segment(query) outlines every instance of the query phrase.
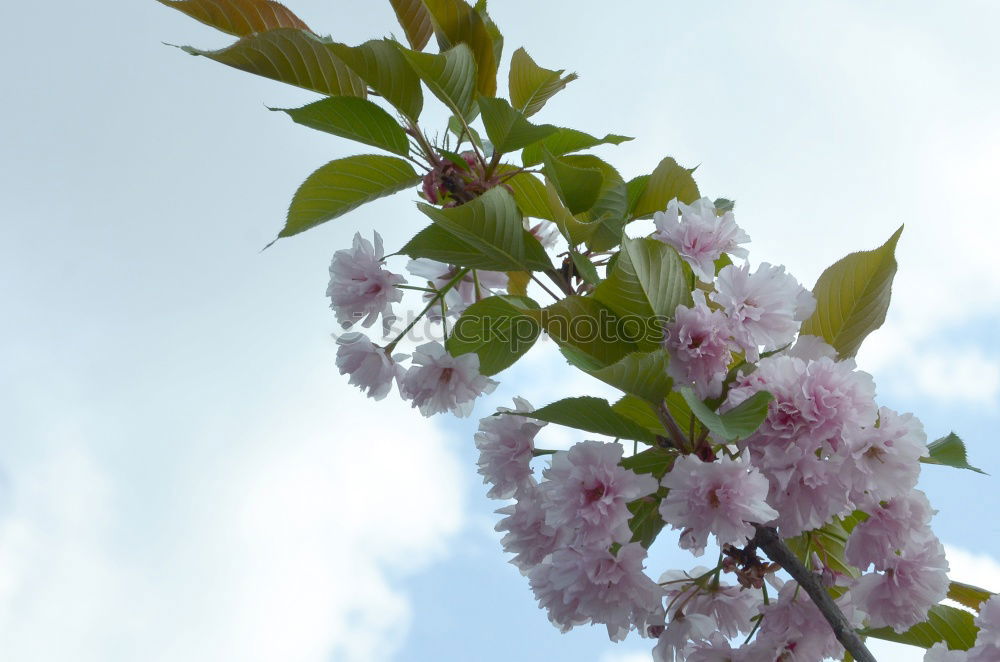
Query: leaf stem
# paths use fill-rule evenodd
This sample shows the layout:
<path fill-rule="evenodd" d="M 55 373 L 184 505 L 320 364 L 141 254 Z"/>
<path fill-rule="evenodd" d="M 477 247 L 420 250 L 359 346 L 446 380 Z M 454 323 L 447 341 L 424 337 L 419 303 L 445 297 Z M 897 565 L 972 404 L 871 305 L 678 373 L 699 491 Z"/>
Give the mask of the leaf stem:
<path fill-rule="evenodd" d="M 461 268 L 458 273 L 441 288 L 437 290 L 434 296 L 426 306 L 403 330 L 395 339 L 386 346 L 385 350 L 388 355 L 401 340 L 433 306 L 469 272 L 470 268 Z"/>

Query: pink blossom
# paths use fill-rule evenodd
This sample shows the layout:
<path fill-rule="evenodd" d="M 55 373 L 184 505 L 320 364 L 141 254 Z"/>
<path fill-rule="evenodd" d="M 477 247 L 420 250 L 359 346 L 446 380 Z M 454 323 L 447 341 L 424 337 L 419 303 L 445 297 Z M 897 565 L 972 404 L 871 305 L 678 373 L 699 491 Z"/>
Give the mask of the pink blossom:
<path fill-rule="evenodd" d="M 748 660 L 779 660 L 791 662 L 817 662 L 829 657 L 840 659 L 845 651 L 837 640 L 832 629 L 819 610 L 804 591 L 798 589 L 797 582 L 791 581 L 785 584 L 779 592 L 777 600 L 759 609 L 763 617 L 755 642 L 747 648 Z M 849 599 L 849 593 L 836 600 L 837 605 L 848 621 L 859 626 L 860 615 L 854 608 Z"/>
<path fill-rule="evenodd" d="M 514 397 L 514 410 L 500 408 L 499 414 L 481 419 L 478 432 L 474 435 L 476 446 L 480 452 L 479 473 L 484 476 L 484 482 L 493 485 L 486 496 L 496 499 L 506 499 L 516 495 L 522 488 L 533 484 L 532 473 L 530 465 L 534 449 L 533 438 L 546 423 L 532 420 L 511 412 L 532 412 L 532 407 L 525 399 Z"/>
<path fill-rule="evenodd" d="M 854 506 L 849 497 L 849 476 L 843 455 L 832 455 L 828 447 L 824 446 L 819 452 L 825 455 L 818 457 L 815 451 L 807 451 L 798 446 L 788 446 L 783 451 L 776 444 L 764 448 L 755 464 L 763 468 L 770 482 L 770 486 L 767 501 L 780 513 L 775 522 L 784 537 L 791 537 L 821 526 L 836 516 L 844 516 L 853 511 Z"/>
<path fill-rule="evenodd" d="M 949 583 L 947 572 L 949 568 L 943 548 L 938 540 L 933 537 L 925 541 L 925 546 L 920 550 L 914 550 L 906 556 L 893 558 L 887 562 L 887 570 L 883 573 L 872 573 L 861 576 L 855 583 L 850 592 L 857 606 L 867 614 L 872 627 L 890 626 L 897 632 L 902 632 L 925 619 L 930 608 L 945 598 Z"/>
<path fill-rule="evenodd" d="M 748 634 L 754 625 L 751 619 L 756 613 L 762 602 L 761 591 L 721 583 L 715 584 L 709 577 L 705 577 L 709 570 L 703 567 L 697 567 L 688 572 L 684 572 L 677 570 L 669 571 L 660 577 L 660 584 L 667 587 L 668 616 L 672 617 L 680 610 L 687 614 L 701 614 L 711 617 L 714 622 L 713 628 L 733 639 L 741 633 Z"/>
<path fill-rule="evenodd" d="M 393 380 L 400 380 L 405 370 L 396 362 L 406 357 L 402 353 L 389 358 L 384 349 L 375 345 L 366 337 L 359 333 L 352 332 L 339 337 L 336 364 L 341 374 L 348 374 L 350 384 L 358 387 L 376 401 L 385 398 L 391 388 Z"/>
<path fill-rule="evenodd" d="M 618 465 L 623 453 L 621 444 L 586 441 L 576 444 L 567 451 L 559 452 L 552 456 L 551 466 L 544 471 L 545 481 L 539 486 L 545 503 L 547 525 L 559 528 L 567 527 L 576 528 L 577 544 L 606 546 L 614 542 L 625 543 L 632 537 L 628 524 L 631 514 L 627 507 L 628 503 L 658 490 L 657 480 L 648 474 L 637 474 Z"/>
<path fill-rule="evenodd" d="M 553 527 L 546 524 L 542 500 L 535 486 L 520 489 L 516 504 L 499 509 L 497 513 L 507 515 L 496 525 L 495 530 L 508 532 L 500 541 L 504 551 L 515 555 L 510 562 L 526 574 L 556 549 L 565 545 L 571 533 L 569 529 Z"/>
<path fill-rule="evenodd" d="M 1000 645 L 987 643 L 985 644 L 978 644 L 967 651 L 967 657 L 964 659 L 968 662 L 996 662 L 1000 661 Z"/>
<path fill-rule="evenodd" d="M 523 222 L 526 229 L 546 248 L 554 248 L 561 235 L 556 224 L 547 220 L 537 219 L 534 225 L 530 225 L 527 216 Z"/>
<path fill-rule="evenodd" d="M 861 501 L 865 493 L 871 501 L 882 501 L 907 493 L 916 485 L 920 469 L 919 457 L 927 456 L 926 439 L 922 424 L 911 413 L 901 414 L 883 406 L 879 411 L 878 427 L 865 428 L 858 436 L 851 454 L 853 459 L 851 466 L 855 474 L 854 482 L 855 500 Z"/>
<path fill-rule="evenodd" d="M 991 644 L 996 646 L 1000 646 L 1000 595 L 994 595 L 980 605 L 979 613 L 976 618 L 975 623 L 979 630 L 976 644 Z"/>
<path fill-rule="evenodd" d="M 713 201 L 703 197 L 689 205 L 682 203 L 675 199 L 669 203 L 665 212 L 656 212 L 653 219 L 657 229 L 653 236 L 675 248 L 680 256 L 691 265 L 693 272 L 704 282 L 712 282 L 715 275 L 715 262 L 724 252 L 745 259 L 748 250 L 739 246 L 750 241 L 749 236 L 736 225 L 733 213 L 729 211 L 718 217 Z"/>
<path fill-rule="evenodd" d="M 742 266 L 728 265 L 720 270 L 716 284 L 716 291 L 710 294 L 710 298 L 722 307 L 731 321 L 736 339 L 746 352 L 749 361 L 758 360 L 758 347 L 762 345 L 765 351 L 772 351 L 790 343 L 798 331 L 801 322 L 808 318 L 815 308 L 816 303 L 812 294 L 803 288 L 794 277 L 785 273 L 785 266 L 774 266 L 763 262 L 752 275 L 747 264 Z"/>
<path fill-rule="evenodd" d="M 687 650 L 684 658 L 685 662 L 749 662 L 744 651 L 738 648 L 734 649 L 725 636 L 718 632 L 713 632 L 707 642 L 693 643 Z"/>
<path fill-rule="evenodd" d="M 912 490 L 906 494 L 893 498 L 871 509 L 867 520 L 857 524 L 852 531 L 845 548 L 845 560 L 862 570 L 874 563 L 877 570 L 886 570 L 893 559 L 900 555 L 909 556 L 924 549 L 933 537 L 928 525 L 934 512 L 925 494 L 917 490 Z"/>
<path fill-rule="evenodd" d="M 394 318 L 391 304 L 402 300 L 403 293 L 396 285 L 406 282 L 404 278 L 385 269 L 383 265 L 384 251 L 381 236 L 375 231 L 373 245 L 358 233 L 354 236 L 352 248 L 336 251 L 329 268 L 330 278 L 327 293 L 331 300 L 331 307 L 335 312 L 337 321 L 346 329 L 361 321 L 364 327 L 370 327 L 380 314 L 383 319 L 383 333 L 387 334 Z"/>
<path fill-rule="evenodd" d="M 662 484 L 670 490 L 659 506 L 660 515 L 672 528 L 691 530 L 688 537 L 682 536 L 682 546 L 699 556 L 703 553 L 709 533 L 714 534 L 720 546 L 727 543 L 741 546 L 756 533 L 751 523 L 768 523 L 779 514 L 764 501 L 769 487 L 768 480 L 750 465 L 745 454 L 733 460 L 723 456 L 712 462 L 704 462 L 695 455 L 685 455 L 677 458 L 668 474 L 662 480 Z"/>
<path fill-rule="evenodd" d="M 721 311 L 713 310 L 706 303 L 703 292 L 695 289 L 693 307 L 677 306 L 674 320 L 667 324 L 665 346 L 670 356 L 667 373 L 679 384 L 692 384 L 700 399 L 721 395 L 723 381 L 732 357 L 732 351 L 738 349 L 732 339 L 729 321 Z"/>
<path fill-rule="evenodd" d="M 475 398 L 484 393 L 491 393 L 498 383 L 479 374 L 479 356 L 471 352 L 457 357 L 450 355 L 440 343 L 432 342 L 421 345 L 415 350 L 411 361 L 412 365 L 400 382 L 400 391 L 403 398 L 412 401 L 412 406 L 416 408 L 425 416 L 450 410 L 455 416 L 464 417 L 471 413 Z"/>
<path fill-rule="evenodd" d="M 652 652 L 653 662 L 683 662 L 686 658 L 686 650 L 691 642 L 706 642 L 715 630 L 715 622 L 711 617 L 698 613 L 677 612 L 671 619 L 664 630 L 658 637 L 658 641 Z"/>
<path fill-rule="evenodd" d="M 471 270 L 443 296 L 445 308 L 449 317 L 457 317 L 471 304 L 507 287 L 508 279 L 506 273 L 486 270 Z M 408 261 L 407 269 L 411 274 L 424 280 L 433 288 L 439 290 L 457 276 L 461 268 L 424 258 Z M 441 305 L 435 305 L 427 314 L 431 320 L 441 320 Z M 436 294 L 429 292 L 423 295 L 423 300 L 428 304 Z"/>
<path fill-rule="evenodd" d="M 818 336 L 808 335 L 799 335 L 793 346 L 784 352 L 785 355 L 801 359 L 807 362 L 816 360 L 825 357 L 835 361 L 837 357 L 837 351 Z"/>
<path fill-rule="evenodd" d="M 575 626 L 589 622 L 605 624 L 612 640 L 621 641 L 633 627 L 645 632 L 647 624 L 661 607 L 662 589 L 642 571 L 647 551 L 638 543 L 629 543 L 622 546 L 614 556 L 604 547 L 563 548 L 556 550 L 544 564 L 534 567 L 529 574 L 530 584 L 541 607 L 547 610 L 550 621 L 564 633 Z"/>
<path fill-rule="evenodd" d="M 926 651 L 923 662 L 966 662 L 969 660 L 968 651 L 962 650 L 949 650 L 944 642 L 939 642 Z M 1000 657 L 994 659 L 1000 661 Z"/>

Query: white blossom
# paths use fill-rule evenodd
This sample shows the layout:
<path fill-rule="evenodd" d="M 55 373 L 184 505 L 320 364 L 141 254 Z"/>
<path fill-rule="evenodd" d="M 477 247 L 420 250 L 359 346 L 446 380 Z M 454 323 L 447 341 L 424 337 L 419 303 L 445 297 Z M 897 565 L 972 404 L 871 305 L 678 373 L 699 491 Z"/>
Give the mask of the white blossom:
<path fill-rule="evenodd" d="M 498 383 L 479 373 L 479 356 L 473 352 L 454 357 L 440 343 L 430 342 L 417 347 L 411 359 L 411 366 L 400 382 L 400 391 L 403 398 L 407 400 L 425 416 L 448 411 L 460 417 L 468 416 L 472 410 L 474 401 L 479 395 L 492 392 Z"/>
<path fill-rule="evenodd" d="M 402 301 L 403 291 L 396 286 L 405 282 L 404 278 L 385 269 L 383 265 L 384 251 L 381 236 L 374 232 L 374 245 L 356 233 L 351 248 L 336 251 L 330 265 L 330 279 L 327 292 L 338 321 L 345 329 L 360 321 L 364 327 L 370 327 L 381 314 L 383 322 L 383 333 L 388 334 L 394 318 L 391 303 Z"/>

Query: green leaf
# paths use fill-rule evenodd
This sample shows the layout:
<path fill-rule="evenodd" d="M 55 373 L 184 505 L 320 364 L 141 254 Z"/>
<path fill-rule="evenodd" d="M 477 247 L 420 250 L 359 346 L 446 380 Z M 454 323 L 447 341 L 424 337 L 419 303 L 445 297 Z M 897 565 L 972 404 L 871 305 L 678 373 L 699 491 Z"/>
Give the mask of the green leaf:
<path fill-rule="evenodd" d="M 540 323 L 550 337 L 562 347 L 570 346 L 593 360 L 587 365 L 601 367 L 611 365 L 637 349 L 635 344 L 622 338 L 618 328 L 618 320 L 612 311 L 593 298 L 574 295 L 565 298 L 541 310 Z"/>
<path fill-rule="evenodd" d="M 483 142 L 477 131 L 473 127 L 463 126 L 460 119 L 454 115 L 448 119 L 448 128 L 457 138 L 461 137 L 463 141 L 468 140 L 481 149 L 483 148 Z M 472 107 L 478 110 L 478 106 L 473 105 Z"/>
<path fill-rule="evenodd" d="M 668 435 L 651 403 L 637 396 L 629 394 L 618 400 L 612 407 L 615 412 L 641 425 L 655 434 L 663 436 Z"/>
<path fill-rule="evenodd" d="M 579 220 L 565 207 L 555 186 L 550 180 L 546 180 L 545 187 L 547 206 L 552 216 L 551 220 L 555 222 L 560 231 L 567 240 L 571 246 L 576 246 L 586 241 L 599 224 L 595 222 L 587 223 Z"/>
<path fill-rule="evenodd" d="M 638 183 L 629 187 L 637 191 L 641 187 L 642 191 L 637 193 L 635 205 L 632 209 L 632 218 L 643 218 L 651 216 L 655 212 L 665 210 L 668 203 L 676 197 L 682 203 L 690 204 L 701 197 L 697 186 L 692 176 L 693 170 L 682 167 L 671 157 L 666 157 L 659 163 L 643 186 Z M 637 178 L 638 182 L 642 182 L 642 178 Z"/>
<path fill-rule="evenodd" d="M 544 183 L 531 173 L 522 172 L 505 180 L 505 184 L 511 188 L 515 201 L 523 216 L 550 220 L 555 220 L 554 215 L 548 204 L 548 197 Z M 513 166 L 502 164 L 496 170 L 501 175 L 516 170 Z"/>
<path fill-rule="evenodd" d="M 371 40 L 358 46 L 352 47 L 335 43 L 331 45 L 335 53 L 354 71 L 377 92 L 405 116 L 415 123 L 418 119 L 424 103 L 420 84 L 420 79 L 401 52 L 399 45 L 395 42 L 388 40 Z"/>
<path fill-rule="evenodd" d="M 745 439 L 754 433 L 767 415 L 769 402 L 773 399 L 772 395 L 764 390 L 758 392 L 733 409 L 721 415 L 713 411 L 704 404 L 690 387 L 685 386 L 677 389 L 696 417 L 713 435 L 717 441 L 731 442 Z"/>
<path fill-rule="evenodd" d="M 579 214 L 580 220 L 596 225 L 587 240 L 587 246 L 594 251 L 605 251 L 617 246 L 621 242 L 627 214 L 627 187 L 619 173 L 609 164 L 594 155 L 568 155 L 562 158 L 564 163 L 579 168 L 594 168 L 602 173 L 603 180 L 595 200 L 588 210 Z"/>
<path fill-rule="evenodd" d="M 589 396 L 561 399 L 524 416 L 615 438 L 632 439 L 652 444 L 655 443 L 655 435 L 639 425 L 615 413 L 605 399 Z"/>
<path fill-rule="evenodd" d="M 947 598 L 974 610 L 979 611 L 982 603 L 991 598 L 995 594 L 987 590 L 974 586 L 954 581 L 950 581 Z"/>
<path fill-rule="evenodd" d="M 294 122 L 305 126 L 376 147 L 404 156 L 410 151 L 406 133 L 385 110 L 368 100 L 349 96 L 334 96 L 317 101 L 297 109 L 272 108 L 269 110 L 282 111 L 288 114 Z"/>
<path fill-rule="evenodd" d="M 332 161 L 317 170 L 309 176 L 296 192 L 289 207 L 286 224 L 277 237 L 285 237 L 297 234 L 348 212 L 367 202 L 392 194 L 417 184 L 421 180 L 409 163 L 396 157 L 377 155 L 357 155 Z"/>
<path fill-rule="evenodd" d="M 650 497 L 646 497 L 629 503 L 627 506 L 632 515 L 628 525 L 633 533 L 631 541 L 640 543 L 643 547 L 648 549 L 665 525 L 664 521 L 659 512 L 659 506 L 660 500 Z"/>
<path fill-rule="evenodd" d="M 883 325 L 890 301 L 892 281 L 898 267 L 893 253 L 904 226 L 900 227 L 887 242 L 875 250 L 852 253 L 826 269 L 819 278 L 813 290 L 817 305 L 813 315 L 803 323 L 800 333 L 821 337 L 836 349 L 840 358 L 854 357 L 866 335 Z"/>
<path fill-rule="evenodd" d="M 604 144 L 612 144 L 617 145 L 634 138 L 612 134 L 608 134 L 601 138 L 597 138 L 584 132 L 573 129 L 560 127 L 553 133 L 540 142 L 524 148 L 521 155 L 521 160 L 525 167 L 539 164 L 543 162 L 543 150 L 546 150 L 555 157 Z"/>
<path fill-rule="evenodd" d="M 946 436 L 935 441 L 928 445 L 929 456 L 920 458 L 922 463 L 943 465 L 962 469 L 966 469 L 987 475 L 984 471 L 969 464 L 965 446 L 961 439 L 953 431 Z"/>
<path fill-rule="evenodd" d="M 542 139 L 557 129 L 551 125 L 535 125 L 528 122 L 524 115 L 518 111 L 514 110 L 506 100 L 499 98 L 490 98 L 480 97 L 478 101 L 484 126 L 488 137 L 493 144 L 496 152 L 505 153 L 515 151 Z"/>
<path fill-rule="evenodd" d="M 494 44 L 494 36 L 488 28 L 481 14 L 461 0 L 423 0 L 429 12 L 440 49 L 447 50 L 460 43 L 467 43 L 476 59 L 477 79 L 476 88 L 479 94 L 485 97 L 493 97 L 496 92 L 496 74 L 499 62 Z"/>
<path fill-rule="evenodd" d="M 721 214 L 726 212 L 733 211 L 735 206 L 735 201 L 723 198 L 719 198 L 714 201 L 714 206 L 717 212 Z"/>
<path fill-rule="evenodd" d="M 841 518 L 835 518 L 822 527 L 785 540 L 790 549 L 805 563 L 810 563 L 809 557 L 814 551 L 825 566 L 842 575 L 855 578 L 860 577 L 861 572 L 844 560 L 844 552 L 850 532 Z M 851 521 L 852 529 L 856 521 Z"/>
<path fill-rule="evenodd" d="M 655 404 L 661 403 L 671 389 L 672 381 L 666 371 L 669 358 L 665 350 L 660 349 L 647 353 L 631 353 L 612 365 L 589 372 L 592 376 L 629 394 L 635 395 Z"/>
<path fill-rule="evenodd" d="M 202 56 L 244 71 L 328 95 L 366 97 L 366 85 L 335 53 L 330 42 L 304 30 L 282 28 L 246 36 L 227 48 L 214 51 L 205 51 L 186 46 L 181 49 L 192 55 Z"/>
<path fill-rule="evenodd" d="M 178 10 L 208 25 L 226 33 L 237 36 L 243 36 L 280 28 L 291 28 L 303 30 L 309 30 L 308 26 L 285 6 L 272 0 L 158 0 L 163 4 Z"/>
<path fill-rule="evenodd" d="M 576 272 L 585 282 L 596 286 L 601 280 L 595 266 L 590 259 L 571 248 L 570 251 L 570 256 Z"/>
<path fill-rule="evenodd" d="M 669 471 L 677 457 L 677 453 L 669 451 L 660 447 L 653 447 L 621 460 L 621 466 L 638 474 L 650 474 L 660 479 Z"/>
<path fill-rule="evenodd" d="M 930 649 L 936 642 L 944 642 L 951 650 L 967 650 L 974 645 L 978 631 L 972 614 L 964 610 L 942 605 L 936 605 L 930 609 L 927 620 L 914 626 L 900 635 L 890 628 L 863 629 L 858 632 L 863 636 Z"/>
<path fill-rule="evenodd" d="M 512 196 L 503 187 L 496 187 L 470 202 L 451 208 L 443 209 L 424 204 L 418 204 L 418 208 L 444 229 L 488 258 L 498 271 L 537 271 L 551 268 L 551 264 L 541 244 L 523 228 L 522 217 Z"/>
<path fill-rule="evenodd" d="M 550 70 L 539 67 L 523 48 L 519 48 L 512 56 L 509 75 L 509 93 L 512 104 L 526 116 L 531 116 L 540 110 L 548 99 L 578 77 L 574 72 L 563 77 L 564 70 Z"/>
<path fill-rule="evenodd" d="M 576 167 L 565 160 L 545 153 L 543 157 L 545 165 L 543 170 L 547 179 L 552 185 L 562 201 L 571 214 L 582 212 L 591 208 L 599 196 L 603 182 L 603 175 L 600 169 Z"/>
<path fill-rule="evenodd" d="M 537 317 L 524 313 L 525 309 L 539 310 L 539 305 L 528 297 L 492 296 L 470 305 L 456 322 L 446 343 L 449 353 L 456 356 L 475 351 L 480 358 L 480 374 L 493 375 L 509 367 L 531 348 L 541 332 Z"/>
<path fill-rule="evenodd" d="M 619 258 L 605 280 L 595 289 L 593 296 L 620 315 L 638 316 L 644 319 L 655 317 L 662 319 L 673 318 L 678 305 L 689 302 L 691 296 L 681 259 L 673 248 L 659 241 L 647 238 L 633 239 L 626 238 L 622 243 Z"/>
<path fill-rule="evenodd" d="M 450 49 L 439 54 L 424 53 L 400 47 L 400 52 L 423 82 L 427 85 L 428 89 L 454 113 L 465 117 L 471 108 L 475 92 L 476 66 L 472 52 L 466 44 L 461 43 Z"/>
<path fill-rule="evenodd" d="M 509 263 L 505 257 L 498 257 L 492 254 L 484 255 L 479 248 L 457 237 L 439 225 L 433 224 L 418 232 L 399 252 L 414 258 L 426 258 L 449 264 L 487 270 L 503 271 L 507 269 Z"/>
<path fill-rule="evenodd" d="M 403 29 L 409 43 L 412 48 L 419 51 L 425 47 L 433 32 L 433 28 L 430 16 L 422 0 L 389 0 L 400 24 Z"/>

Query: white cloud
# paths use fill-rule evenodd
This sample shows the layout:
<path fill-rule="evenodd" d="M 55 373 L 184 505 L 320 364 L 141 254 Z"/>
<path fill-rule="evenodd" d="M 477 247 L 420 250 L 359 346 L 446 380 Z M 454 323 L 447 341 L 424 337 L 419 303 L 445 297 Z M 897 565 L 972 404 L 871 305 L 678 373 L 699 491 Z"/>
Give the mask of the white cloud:
<path fill-rule="evenodd" d="M 13 506 L 0 522 L 0 632 L 5 661 L 43 661 L 222 660 L 317 662 L 328 660 L 388 660 L 405 636 L 411 617 L 408 599 L 396 586 L 399 577 L 419 570 L 446 552 L 448 538 L 462 523 L 460 470 L 438 426 L 398 403 L 368 401 L 345 385 L 305 384 L 298 404 L 280 403 L 221 432 L 233 442 L 219 458 L 216 440 L 206 435 L 177 444 L 185 469 L 171 477 L 169 515 L 178 521 L 162 524 L 177 534 L 158 547 L 122 545 L 120 534 L 144 528 L 126 508 L 129 494 L 146 494 L 126 474 L 98 463 L 85 439 L 46 438 L 47 449 L 9 465 Z"/>

